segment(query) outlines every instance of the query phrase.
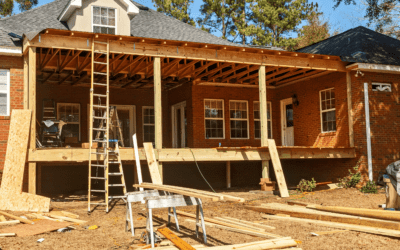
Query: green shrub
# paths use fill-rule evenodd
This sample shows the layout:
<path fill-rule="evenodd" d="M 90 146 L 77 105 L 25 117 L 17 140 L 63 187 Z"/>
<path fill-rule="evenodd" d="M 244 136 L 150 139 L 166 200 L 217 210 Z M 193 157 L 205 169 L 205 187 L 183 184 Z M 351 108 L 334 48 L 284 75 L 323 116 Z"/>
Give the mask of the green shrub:
<path fill-rule="evenodd" d="M 363 193 L 374 193 L 374 194 L 378 193 L 378 188 L 375 182 L 373 181 L 368 181 L 365 186 L 362 187 L 360 191 Z"/>
<path fill-rule="evenodd" d="M 359 163 L 357 163 L 357 165 L 353 168 L 354 172 L 352 172 L 349 168 L 349 175 L 344 177 L 345 178 L 339 178 L 338 181 L 339 182 L 338 185 L 339 187 L 348 188 L 356 187 L 356 186 L 361 180 L 361 174 L 362 173 L 358 172 Z"/>
<path fill-rule="evenodd" d="M 311 192 L 314 188 L 315 190 L 316 185 L 316 182 L 313 177 L 311 181 L 310 181 L 303 179 L 300 181 L 297 187 L 301 192 L 305 192 L 306 191 Z"/>

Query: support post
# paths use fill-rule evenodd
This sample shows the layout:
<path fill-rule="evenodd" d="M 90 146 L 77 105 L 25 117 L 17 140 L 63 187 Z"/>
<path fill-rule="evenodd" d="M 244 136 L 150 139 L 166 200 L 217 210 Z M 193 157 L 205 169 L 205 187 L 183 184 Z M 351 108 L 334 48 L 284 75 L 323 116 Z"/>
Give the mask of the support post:
<path fill-rule="evenodd" d="M 263 147 L 268 146 L 268 130 L 267 109 L 267 90 L 266 85 L 265 66 L 260 66 L 259 71 L 259 91 L 260 113 L 260 119 L 261 141 L 261 146 Z M 264 160 L 263 162 L 262 160 L 262 178 L 269 178 L 269 162 Z"/>
<path fill-rule="evenodd" d="M 348 110 L 348 114 L 349 132 L 349 141 L 350 147 L 354 147 L 354 139 L 353 120 L 352 102 L 351 87 L 351 72 L 346 72 L 347 88 L 347 96 Z"/>
<path fill-rule="evenodd" d="M 23 103 L 24 105 L 24 109 L 29 109 L 29 55 L 27 52 L 24 56 L 24 99 Z"/>
<path fill-rule="evenodd" d="M 28 58 L 29 56 L 29 66 L 28 64 L 29 71 L 28 75 L 29 81 L 29 108 L 32 112 L 31 126 L 30 135 L 30 149 L 36 149 L 36 47 L 29 47 Z M 36 194 L 36 163 L 29 163 L 29 186 L 28 191 L 32 194 Z"/>
<path fill-rule="evenodd" d="M 231 162 L 229 161 L 227 161 L 226 166 L 226 182 L 227 182 L 226 184 L 227 188 L 231 188 Z"/>
<path fill-rule="evenodd" d="M 370 124 L 369 105 L 369 104 L 368 83 L 364 83 L 364 87 L 365 107 L 365 114 L 366 130 L 367 150 L 368 167 L 369 179 L 371 181 L 373 181 L 373 177 L 372 160 L 372 154 L 371 137 Z"/>
<path fill-rule="evenodd" d="M 162 96 L 161 73 L 161 64 L 160 57 L 154 57 L 154 101 L 155 123 L 155 148 L 158 149 L 162 149 Z M 161 163 L 160 162 L 158 166 L 161 178 L 162 181 L 163 179 L 163 168 Z"/>

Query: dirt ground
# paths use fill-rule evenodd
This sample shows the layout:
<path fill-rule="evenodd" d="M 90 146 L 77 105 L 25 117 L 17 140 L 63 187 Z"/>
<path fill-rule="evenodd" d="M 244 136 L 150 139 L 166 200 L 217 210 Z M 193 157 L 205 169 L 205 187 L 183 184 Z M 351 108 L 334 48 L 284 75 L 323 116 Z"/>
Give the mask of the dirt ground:
<path fill-rule="evenodd" d="M 88 230 L 81 226 L 76 226 L 76 230 L 63 233 L 52 232 L 39 235 L 26 237 L 0 238 L 0 249 L 130 249 L 134 249 L 139 242 L 139 237 L 145 229 L 145 209 L 143 204 L 135 204 L 133 210 L 135 229 L 135 237 L 132 237 L 130 232 L 125 232 L 125 206 L 123 202 L 118 202 L 108 214 L 101 208 L 97 209 L 89 216 L 87 212 L 87 201 L 68 201 L 53 201 L 50 208 L 54 211 L 68 211 L 80 215 L 80 219 L 89 221 L 88 225 L 96 225 L 100 227 L 95 230 Z M 346 232 L 320 236 L 312 236 L 310 232 L 338 230 L 310 224 L 278 221 L 263 219 L 260 213 L 244 209 L 243 204 L 228 202 L 204 202 L 203 206 L 206 217 L 228 216 L 250 221 L 265 221 L 265 224 L 276 227 L 276 229 L 266 231 L 285 237 L 289 236 L 298 241 L 301 248 L 306 249 L 400 249 L 400 239 L 357 232 Z M 248 192 L 257 188 L 240 189 L 220 190 L 220 192 L 246 198 L 246 205 L 258 205 L 262 203 L 275 202 L 284 203 L 289 200 L 294 200 L 300 202 L 336 206 L 343 206 L 361 208 L 371 208 L 378 209 L 378 205 L 385 203 L 385 196 L 384 191 L 380 190 L 379 194 L 364 194 L 356 189 L 341 189 L 317 191 L 313 193 L 301 194 L 291 191 L 291 198 L 282 198 L 274 195 L 254 194 Z M 227 231 L 206 226 L 208 245 L 213 246 L 220 245 L 244 243 L 263 240 L 265 239 Z M 186 217 L 178 216 L 181 231 L 177 232 L 173 223 L 170 228 L 181 238 L 193 245 L 202 244 L 202 234 L 197 240 L 194 224 L 185 221 Z M 168 211 L 164 210 L 154 210 L 154 215 L 162 219 L 155 219 L 154 227 L 157 227 L 166 223 Z M 179 210 L 195 213 L 194 207 L 186 207 Z M 41 243 L 36 242 L 41 238 L 46 239 Z"/>

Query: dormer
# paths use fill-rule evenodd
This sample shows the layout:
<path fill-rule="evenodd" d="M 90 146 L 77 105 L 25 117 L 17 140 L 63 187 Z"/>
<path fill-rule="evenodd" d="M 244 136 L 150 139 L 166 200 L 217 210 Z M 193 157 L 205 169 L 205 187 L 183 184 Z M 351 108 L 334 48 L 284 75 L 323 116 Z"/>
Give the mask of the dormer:
<path fill-rule="evenodd" d="M 65 8 L 59 18 L 59 20 L 67 23 L 70 30 L 118 35 L 131 36 L 131 31 L 130 22 L 133 17 L 139 13 L 139 8 L 133 4 L 130 0 L 71 0 Z"/>

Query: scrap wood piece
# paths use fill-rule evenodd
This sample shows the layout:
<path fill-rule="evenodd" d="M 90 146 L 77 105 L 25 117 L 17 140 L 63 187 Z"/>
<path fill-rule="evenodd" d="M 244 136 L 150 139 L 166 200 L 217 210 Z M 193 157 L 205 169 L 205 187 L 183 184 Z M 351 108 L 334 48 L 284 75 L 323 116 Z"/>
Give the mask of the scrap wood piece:
<path fill-rule="evenodd" d="M 3 215 L 1 215 L 0 218 L 0 222 L 4 222 L 7 221 Z"/>
<path fill-rule="evenodd" d="M 85 224 L 89 221 L 87 221 L 75 219 L 68 217 L 55 215 L 50 213 L 45 213 L 41 215 L 46 216 L 56 219 L 58 219 L 66 221 L 75 223 L 80 224 Z"/>
<path fill-rule="evenodd" d="M 310 204 L 305 203 L 296 201 L 287 201 L 287 204 L 290 205 L 296 205 L 306 207 L 310 205 Z"/>
<path fill-rule="evenodd" d="M 281 217 L 273 215 L 262 215 L 263 218 L 267 219 L 284 221 L 300 223 L 316 224 L 317 225 L 328 227 L 340 229 L 345 229 L 347 230 L 360 232 L 387 236 L 400 238 L 400 231 L 396 230 L 386 229 L 367 226 L 356 225 L 343 223 L 324 221 L 309 219 L 298 218 L 290 217 Z"/>
<path fill-rule="evenodd" d="M 50 205 L 50 198 L 26 193 L 21 193 L 27 153 L 31 119 L 31 110 L 12 110 L 9 132 L 4 169 L 0 191 L 0 210 L 23 211 L 37 211 L 48 212 Z"/>
<path fill-rule="evenodd" d="M 168 228 L 164 227 L 165 228 L 158 228 L 157 231 L 159 232 L 165 237 L 177 246 L 179 249 L 184 250 L 194 250 L 196 249 L 180 238 L 170 230 Z"/>
<path fill-rule="evenodd" d="M 234 224 L 228 223 L 213 219 L 204 217 L 204 221 L 207 222 L 213 223 L 215 224 L 228 227 L 233 228 L 244 230 L 255 233 L 260 233 L 260 231 L 253 230 L 245 227 L 236 225 Z M 180 215 L 196 219 L 196 215 L 192 214 L 177 210 L 176 213 Z M 280 238 L 281 236 L 273 234 L 268 233 L 264 233 L 262 234 L 268 235 L 273 238 Z"/>
<path fill-rule="evenodd" d="M 397 211 L 393 211 L 374 209 L 353 208 L 349 207 L 326 206 L 316 205 L 310 205 L 306 208 L 313 209 L 323 211 L 336 213 L 343 214 L 366 217 L 379 219 L 395 221 L 400 221 L 400 213 Z"/>
<path fill-rule="evenodd" d="M 51 211 L 50 214 L 53 214 L 58 216 L 67 217 L 75 219 L 79 219 L 79 215 L 74 214 L 69 212 L 63 211 Z"/>
<path fill-rule="evenodd" d="M 14 233 L 0 233 L 0 237 L 13 237 L 17 235 Z"/>
<path fill-rule="evenodd" d="M 146 157 L 150 174 L 151 176 L 152 182 L 156 184 L 162 184 L 162 181 L 160 173 L 158 168 L 158 164 L 156 159 L 152 143 L 143 143 Z"/>
<path fill-rule="evenodd" d="M 161 186 L 172 188 L 190 192 L 198 193 L 211 196 L 219 197 L 221 199 L 219 200 L 230 201 L 241 202 L 245 202 L 245 199 L 243 198 L 223 194 L 219 193 L 215 193 L 207 191 L 189 188 L 182 187 L 169 185 L 164 185 L 164 184 Z M 143 182 L 142 184 L 146 184 L 157 185 L 159 184 L 155 184 Z"/>
<path fill-rule="evenodd" d="M 266 230 L 258 227 L 253 226 L 243 223 L 233 220 L 227 218 L 215 217 L 213 218 L 224 222 L 225 222 L 233 224 L 244 227 L 258 231 L 262 232 L 266 232 L 264 231 Z"/>
<path fill-rule="evenodd" d="M 185 191 L 177 189 L 166 187 L 163 185 L 143 184 L 136 184 L 132 186 L 135 187 L 139 187 L 143 188 L 152 189 L 170 192 L 183 195 L 207 200 L 214 201 L 219 201 L 219 198 L 217 197 L 206 195 L 201 194 L 192 192 Z"/>
<path fill-rule="evenodd" d="M 263 232 L 247 229 L 240 229 L 221 225 L 208 222 L 204 222 L 206 226 L 212 227 L 213 228 L 217 228 L 221 229 L 238 233 L 240 233 L 257 237 L 268 238 L 281 238 L 282 236 L 277 235 Z M 193 219 L 186 219 L 185 221 L 193 223 L 195 223 L 197 222 Z"/>
<path fill-rule="evenodd" d="M 287 187 L 286 181 L 283 172 L 281 163 L 274 139 L 268 139 L 268 147 L 273 167 L 278 185 L 281 197 L 289 197 L 289 193 Z"/>
<path fill-rule="evenodd" d="M 244 220 L 241 220 L 236 218 L 226 217 L 226 216 L 222 218 L 224 218 L 231 219 L 229 220 L 237 221 L 242 223 L 256 226 L 261 228 L 268 229 L 276 229 L 275 227 L 267 225 L 264 225 L 260 223 L 252 222 Z"/>
<path fill-rule="evenodd" d="M 46 220 L 40 220 L 33 224 L 34 225 L 26 224 L 22 224 L 15 226 L 10 227 L 3 229 L 0 230 L 0 233 L 16 233 L 18 237 L 21 237 L 30 236 L 53 231 L 70 226 L 73 223 L 65 222 L 61 222 Z"/>
<path fill-rule="evenodd" d="M 9 220 L 11 221 L 6 221 L 0 222 L 0 226 L 9 225 L 13 225 L 18 224 L 21 222 L 18 220 Z"/>
<path fill-rule="evenodd" d="M 290 206 L 285 204 L 273 203 L 269 203 L 264 205 L 263 203 L 261 207 L 251 206 L 245 206 L 245 208 L 259 212 L 270 214 L 284 214 L 289 215 L 292 217 L 311 219 L 326 221 L 345 223 L 352 224 L 382 228 L 397 230 L 400 230 L 400 223 L 383 220 L 354 216 L 350 215 L 338 214 L 333 213 L 314 210 L 296 206 Z"/>
<path fill-rule="evenodd" d="M 327 231 L 315 232 L 311 232 L 311 235 L 316 236 L 325 235 L 339 233 L 343 232 L 347 232 L 350 230 L 334 230 L 332 231 Z"/>
<path fill-rule="evenodd" d="M 6 212 L 0 211 L 0 215 L 1 214 L 12 219 L 20 221 L 27 224 L 34 224 L 34 222 L 30 220 L 22 218 L 22 217 L 17 216 L 10 214 Z"/>

